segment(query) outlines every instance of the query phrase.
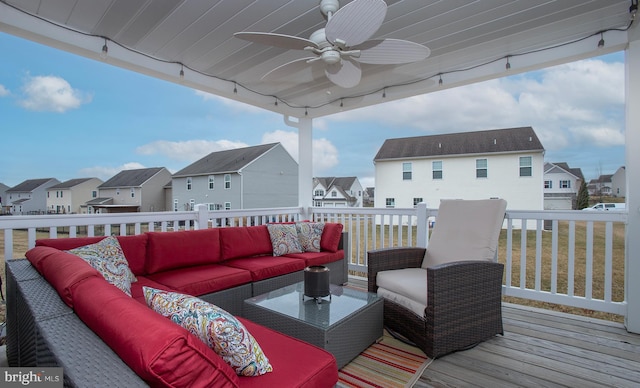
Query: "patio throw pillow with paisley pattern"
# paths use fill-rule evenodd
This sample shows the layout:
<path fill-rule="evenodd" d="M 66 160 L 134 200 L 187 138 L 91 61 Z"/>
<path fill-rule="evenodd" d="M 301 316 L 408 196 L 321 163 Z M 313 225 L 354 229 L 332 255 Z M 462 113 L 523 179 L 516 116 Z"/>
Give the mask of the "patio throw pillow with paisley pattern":
<path fill-rule="evenodd" d="M 257 342 L 241 322 L 232 315 L 219 307 L 192 296 L 178 293 L 160 290 L 149 287 L 143 287 L 144 296 L 147 304 L 150 308 L 180 325 L 196 336 L 212 349 L 241 376 L 257 376 L 273 371 L 272 366 Z"/>
<path fill-rule="evenodd" d="M 273 256 L 280 256 L 291 253 L 302 253 L 303 251 L 302 247 L 298 238 L 298 235 L 295 224 L 267 224 L 267 226 L 271 241 L 273 250 Z"/>
<path fill-rule="evenodd" d="M 129 296 L 131 296 L 131 283 L 137 281 L 136 277 L 129 268 L 128 262 L 116 237 L 110 236 L 96 243 L 72 249 L 66 252 L 79 256 L 85 261 L 102 274 L 106 281 L 120 289 Z"/>
<path fill-rule="evenodd" d="M 306 252 L 321 252 L 321 247 L 320 243 L 325 224 L 320 222 L 299 222 L 295 224 L 298 236 L 299 241 L 302 248 Z"/>

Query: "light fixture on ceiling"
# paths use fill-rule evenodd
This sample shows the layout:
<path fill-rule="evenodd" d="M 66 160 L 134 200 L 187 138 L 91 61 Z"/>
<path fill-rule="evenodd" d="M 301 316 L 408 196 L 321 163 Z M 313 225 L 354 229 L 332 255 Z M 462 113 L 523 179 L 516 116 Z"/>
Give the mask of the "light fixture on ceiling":
<path fill-rule="evenodd" d="M 439 80 L 438 82 L 439 86 L 442 86 L 443 84 L 442 74 L 439 74 Z"/>
<path fill-rule="evenodd" d="M 237 84 L 238 83 L 234 82 L 234 86 L 233 93 L 236 94 L 237 94 L 238 90 L 237 89 Z"/>
<path fill-rule="evenodd" d="M 104 44 L 102 47 L 102 49 L 100 54 L 100 58 L 104 60 L 108 57 L 108 51 L 107 40 L 108 39 L 104 38 Z"/>
<path fill-rule="evenodd" d="M 505 66 L 506 70 L 510 70 L 511 69 L 511 65 L 509 60 L 509 56 L 507 56 L 506 59 L 507 61 Z"/>
<path fill-rule="evenodd" d="M 635 20 L 638 9 L 638 0 L 631 0 L 631 5 L 629 9 L 631 20 Z"/>
<path fill-rule="evenodd" d="M 184 65 L 181 64 L 181 69 L 179 73 L 179 76 L 181 80 L 184 80 L 185 73 L 184 70 Z"/>
<path fill-rule="evenodd" d="M 598 43 L 598 48 L 603 48 L 605 44 L 603 33 L 602 31 L 601 33 L 601 38 Z"/>

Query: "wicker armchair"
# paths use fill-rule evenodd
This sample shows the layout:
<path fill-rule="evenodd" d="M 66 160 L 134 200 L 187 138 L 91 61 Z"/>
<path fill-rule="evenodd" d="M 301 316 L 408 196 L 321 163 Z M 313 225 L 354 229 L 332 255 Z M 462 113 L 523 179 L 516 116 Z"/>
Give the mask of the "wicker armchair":
<path fill-rule="evenodd" d="M 503 332 L 501 309 L 501 293 L 503 273 L 503 265 L 496 262 L 497 244 L 505 213 L 506 200 L 481 200 L 475 201 L 443 200 L 440 205 L 438 217 L 427 249 L 400 247 L 368 251 L 368 292 L 376 292 L 384 297 L 384 325 L 414 343 L 431 358 L 436 358 L 458 350 L 466 349 Z M 388 280 L 389 276 L 396 279 L 395 283 Z"/>

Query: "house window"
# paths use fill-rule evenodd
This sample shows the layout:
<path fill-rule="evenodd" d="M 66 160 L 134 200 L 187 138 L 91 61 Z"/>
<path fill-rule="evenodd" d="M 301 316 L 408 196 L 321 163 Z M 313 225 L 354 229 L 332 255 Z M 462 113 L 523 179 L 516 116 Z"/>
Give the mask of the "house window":
<path fill-rule="evenodd" d="M 476 159 L 476 177 L 479 178 L 487 178 L 488 175 L 487 170 L 487 159 Z"/>
<path fill-rule="evenodd" d="M 412 178 L 412 163 L 404 163 L 402 164 L 403 174 L 403 180 L 411 180 Z"/>
<path fill-rule="evenodd" d="M 92 191 L 92 198 L 97 198 L 97 191 L 93 190 L 95 191 Z"/>
<path fill-rule="evenodd" d="M 214 188 L 214 176 L 209 176 L 208 179 L 208 186 L 209 190 L 213 190 Z"/>
<path fill-rule="evenodd" d="M 173 204 L 173 211 L 178 211 L 178 199 L 174 199 Z"/>
<path fill-rule="evenodd" d="M 442 179 L 443 175 L 442 168 L 442 161 L 433 161 L 432 164 L 432 179 L 437 180 L 438 180 Z"/>
<path fill-rule="evenodd" d="M 336 191 L 332 191 L 331 193 L 331 197 L 337 197 L 337 193 Z"/>
<path fill-rule="evenodd" d="M 119 196 L 120 194 L 120 190 L 118 187 L 116 190 L 116 195 Z"/>
<path fill-rule="evenodd" d="M 413 198 L 413 206 L 416 207 L 419 203 L 423 202 L 423 198 L 421 197 L 415 197 L 417 198 Z"/>
<path fill-rule="evenodd" d="M 192 190 L 192 179 L 193 178 L 189 177 L 187 178 L 186 179 L 186 190 L 188 191 Z"/>
<path fill-rule="evenodd" d="M 189 202 L 189 210 L 193 211 L 195 207 L 195 201 L 194 199 L 190 199 Z"/>
<path fill-rule="evenodd" d="M 225 174 L 224 177 L 224 185 L 225 189 L 230 189 L 231 187 L 231 175 L 229 174 Z M 225 205 L 226 207 L 226 204 Z"/>
<path fill-rule="evenodd" d="M 544 188 L 547 189 L 551 189 L 552 187 L 552 181 L 550 180 L 545 180 L 544 183 Z"/>
<path fill-rule="evenodd" d="M 564 188 L 569 189 L 571 188 L 571 181 L 569 180 L 560 180 L 559 185 L 560 188 Z"/>
<path fill-rule="evenodd" d="M 231 210 L 231 203 L 229 202 L 225 202 L 224 205 L 225 210 Z"/>
<path fill-rule="evenodd" d="M 315 190 L 314 195 L 315 196 L 324 196 L 324 191 L 320 189 L 321 190 Z"/>
<path fill-rule="evenodd" d="M 520 157 L 520 176 L 523 177 L 528 177 L 532 176 L 532 157 Z"/>
<path fill-rule="evenodd" d="M 321 201 L 315 201 L 314 204 L 315 207 L 321 207 L 322 205 Z"/>
<path fill-rule="evenodd" d="M 386 201 L 386 207 L 389 208 L 394 208 L 395 206 L 395 198 L 386 198 L 385 203 Z"/>
<path fill-rule="evenodd" d="M 130 194 L 133 199 L 135 196 L 135 189 L 133 188 L 130 189 Z"/>

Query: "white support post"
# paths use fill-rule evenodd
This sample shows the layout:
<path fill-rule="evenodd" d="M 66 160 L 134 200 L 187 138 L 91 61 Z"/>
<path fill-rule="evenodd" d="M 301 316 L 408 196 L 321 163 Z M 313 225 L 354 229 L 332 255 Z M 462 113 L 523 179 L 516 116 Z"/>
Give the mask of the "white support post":
<path fill-rule="evenodd" d="M 628 212 L 628 221 L 625 239 L 626 244 L 625 255 L 625 284 L 627 303 L 627 313 L 625 321 L 625 326 L 629 332 L 640 333 L 640 283 L 635 276 L 640 273 L 640 215 L 640 153 L 636 151 L 640 140 L 640 28 L 635 24 L 628 32 L 630 42 L 626 52 L 625 64 L 626 112 L 625 144 L 626 200 Z"/>
<path fill-rule="evenodd" d="M 424 202 L 422 202 L 417 205 L 417 236 L 416 247 L 427 247 L 428 235 L 429 228 L 428 225 L 428 221 L 427 204 Z"/>
<path fill-rule="evenodd" d="M 298 129 L 298 201 L 299 205 L 302 209 L 301 219 L 311 219 L 310 207 L 312 206 L 313 172 L 312 125 L 312 119 L 308 118 L 299 118 L 295 121 L 291 120 L 288 116 L 284 116 L 284 120 L 287 125 Z"/>
<path fill-rule="evenodd" d="M 194 226 L 194 229 L 204 229 L 208 228 L 208 210 L 206 205 L 204 204 L 198 204 L 195 206 L 195 210 L 197 213 L 197 217 L 196 222 Z"/>

